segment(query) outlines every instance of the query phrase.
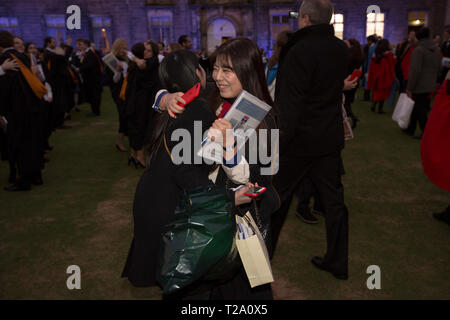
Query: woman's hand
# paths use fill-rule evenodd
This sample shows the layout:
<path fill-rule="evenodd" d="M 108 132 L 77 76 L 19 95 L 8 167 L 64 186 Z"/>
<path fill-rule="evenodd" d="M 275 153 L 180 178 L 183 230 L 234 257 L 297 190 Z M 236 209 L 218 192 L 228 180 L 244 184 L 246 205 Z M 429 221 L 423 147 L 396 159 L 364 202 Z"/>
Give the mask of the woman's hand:
<path fill-rule="evenodd" d="M 122 62 L 119 61 L 116 68 L 116 72 L 121 72 L 123 70 L 123 66 Z"/>
<path fill-rule="evenodd" d="M 171 94 L 169 93 L 164 95 L 161 100 L 160 103 L 159 108 L 162 110 L 167 110 L 169 115 L 173 118 L 176 118 L 176 114 L 179 114 L 184 112 L 185 108 L 178 105 L 178 101 L 179 102 L 183 105 L 187 102 L 181 98 L 184 94 L 183 92 L 177 92 Z"/>
<path fill-rule="evenodd" d="M 235 206 L 238 206 L 243 204 L 250 203 L 252 200 L 252 198 L 244 195 L 244 193 L 247 193 L 250 189 L 254 187 L 258 187 L 258 184 L 253 184 L 249 182 L 247 182 L 244 187 L 235 192 Z"/>
<path fill-rule="evenodd" d="M 6 59 L 1 66 L 4 71 L 9 70 L 18 71 L 16 70 L 20 67 L 19 66 L 15 60 L 11 59 Z"/>
<path fill-rule="evenodd" d="M 355 80 L 350 81 L 350 79 L 351 75 L 344 80 L 344 86 L 343 91 L 346 91 L 354 89 L 357 86 L 358 82 L 358 78 L 353 79 Z"/>
<path fill-rule="evenodd" d="M 136 57 L 135 62 L 139 68 L 140 69 L 142 70 L 146 68 L 146 60 L 137 58 Z"/>
<path fill-rule="evenodd" d="M 222 118 L 214 121 L 213 125 L 211 127 L 208 132 L 208 135 L 212 141 L 215 141 L 222 144 L 225 147 L 234 145 L 235 139 L 233 135 L 232 125 L 231 124 L 228 120 Z"/>

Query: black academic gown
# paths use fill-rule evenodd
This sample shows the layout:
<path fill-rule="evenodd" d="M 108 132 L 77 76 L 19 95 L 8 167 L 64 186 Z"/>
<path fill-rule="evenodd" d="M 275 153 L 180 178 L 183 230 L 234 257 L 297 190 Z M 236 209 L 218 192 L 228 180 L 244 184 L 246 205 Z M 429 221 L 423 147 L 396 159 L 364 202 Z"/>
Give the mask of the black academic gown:
<path fill-rule="evenodd" d="M 134 202 L 133 212 L 134 222 L 134 236 L 122 277 L 127 277 L 134 286 L 143 287 L 156 285 L 155 277 L 161 248 L 163 227 L 174 219 L 174 211 L 179 202 L 182 190 L 188 190 L 213 184 L 208 178 L 209 168 L 206 164 L 195 165 L 180 164 L 182 165 L 174 165 L 162 142 L 148 170 L 144 172 L 137 187 Z M 215 117 L 204 99 L 198 98 L 191 102 L 185 112 L 176 119 L 170 119 L 168 128 L 165 132 L 170 151 L 177 142 L 171 142 L 170 138 L 173 131 L 179 128 L 187 129 L 193 138 L 194 134 L 194 121 L 202 121 L 204 131 L 212 125 Z M 191 154 L 193 157 L 194 149 Z"/>
<path fill-rule="evenodd" d="M 135 64 L 131 64 L 130 68 L 131 68 L 128 80 L 126 113 L 128 120 L 128 130 L 131 147 L 136 150 L 140 150 L 146 144 L 151 132 L 150 124 L 152 119 L 153 111 L 151 107 L 154 101 L 156 94 L 160 87 L 159 76 L 158 77 L 159 62 L 157 57 L 146 59 L 146 68 L 143 70 L 138 69 Z"/>
<path fill-rule="evenodd" d="M 91 50 L 86 52 L 85 56 L 81 58 L 80 62 L 80 70 L 83 80 L 83 91 L 87 102 L 91 104 L 92 109 L 93 113 L 100 114 L 100 109 L 102 89 L 102 63 L 97 55 Z"/>
<path fill-rule="evenodd" d="M 69 65 L 68 61 L 65 56 L 59 55 L 47 50 L 43 62 L 45 66 L 44 73 L 45 71 L 46 81 L 52 86 L 53 97 L 51 115 L 51 122 L 54 128 L 55 128 L 63 124 L 65 113 L 70 111 L 74 105 L 74 83 L 68 69 Z"/>
<path fill-rule="evenodd" d="M 126 102 L 120 98 L 120 94 L 122 86 L 124 81 L 124 77 L 122 72 L 120 72 L 120 78 L 118 82 L 114 82 L 114 73 L 108 66 L 105 70 L 105 74 L 106 82 L 110 89 L 112 98 L 116 105 L 118 111 L 119 119 L 119 133 L 128 134 L 127 125 L 127 120 L 125 112 Z"/>
<path fill-rule="evenodd" d="M 40 178 L 40 171 L 42 160 L 43 136 L 43 112 L 41 108 L 41 100 L 37 98 L 20 71 L 14 71 L 8 70 L 5 75 L 0 77 L 0 114 L 6 117 L 8 121 L 7 135 L 8 147 L 8 156 L 11 162 L 17 165 L 19 176 L 21 182 L 28 183 L 33 179 Z M 13 49 L 8 49 L 0 55 L 0 65 L 7 59 L 12 59 L 12 53 L 23 62 L 26 67 L 30 68 L 30 61 L 26 56 Z"/>

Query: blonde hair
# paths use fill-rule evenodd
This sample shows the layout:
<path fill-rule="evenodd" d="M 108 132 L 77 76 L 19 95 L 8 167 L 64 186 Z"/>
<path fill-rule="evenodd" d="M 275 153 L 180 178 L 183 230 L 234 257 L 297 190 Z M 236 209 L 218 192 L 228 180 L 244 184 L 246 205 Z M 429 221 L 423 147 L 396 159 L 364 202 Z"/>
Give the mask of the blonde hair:
<path fill-rule="evenodd" d="M 112 53 L 117 57 L 119 54 L 121 49 L 128 46 L 127 42 L 124 40 L 119 38 L 114 41 L 112 48 Z M 126 57 L 122 57 L 126 59 L 128 58 Z"/>

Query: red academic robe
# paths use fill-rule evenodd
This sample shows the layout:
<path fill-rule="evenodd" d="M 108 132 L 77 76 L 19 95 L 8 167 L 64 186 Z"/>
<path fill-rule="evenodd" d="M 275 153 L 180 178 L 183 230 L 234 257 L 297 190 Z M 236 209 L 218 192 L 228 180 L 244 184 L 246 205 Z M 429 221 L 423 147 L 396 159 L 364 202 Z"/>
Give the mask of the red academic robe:
<path fill-rule="evenodd" d="M 437 94 L 421 141 L 421 155 L 424 171 L 431 181 L 444 190 L 450 191 L 450 96 L 446 87 L 450 85 L 449 80 L 446 80 Z"/>
<path fill-rule="evenodd" d="M 415 45 L 411 46 L 413 47 L 408 48 L 408 50 L 401 63 L 401 66 L 404 80 L 409 80 L 409 74 L 411 57 L 412 53 L 415 48 Z"/>
<path fill-rule="evenodd" d="M 373 57 L 370 63 L 369 68 L 368 80 L 367 89 L 373 90 L 373 101 L 380 101 L 385 100 L 389 98 L 392 85 L 395 79 L 395 68 L 396 60 L 392 52 L 387 52 L 378 64 L 375 61 L 375 57 Z"/>

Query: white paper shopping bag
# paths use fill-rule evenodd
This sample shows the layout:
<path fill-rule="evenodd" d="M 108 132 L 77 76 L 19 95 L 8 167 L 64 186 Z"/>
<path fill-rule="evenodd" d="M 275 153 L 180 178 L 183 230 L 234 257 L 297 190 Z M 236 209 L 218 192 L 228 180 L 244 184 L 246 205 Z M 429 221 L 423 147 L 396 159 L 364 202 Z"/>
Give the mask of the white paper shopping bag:
<path fill-rule="evenodd" d="M 244 217 L 236 216 L 236 222 L 244 232 L 236 232 L 236 245 L 249 281 L 252 288 L 263 284 L 270 283 L 274 281 L 270 260 L 264 240 L 258 229 L 258 228 L 250 213 L 248 211 Z M 249 234 L 248 230 L 254 231 Z"/>
<path fill-rule="evenodd" d="M 397 122 L 400 128 L 405 129 L 408 127 L 415 102 L 411 99 L 408 97 L 406 93 L 401 93 L 397 102 L 392 118 L 395 122 Z"/>

